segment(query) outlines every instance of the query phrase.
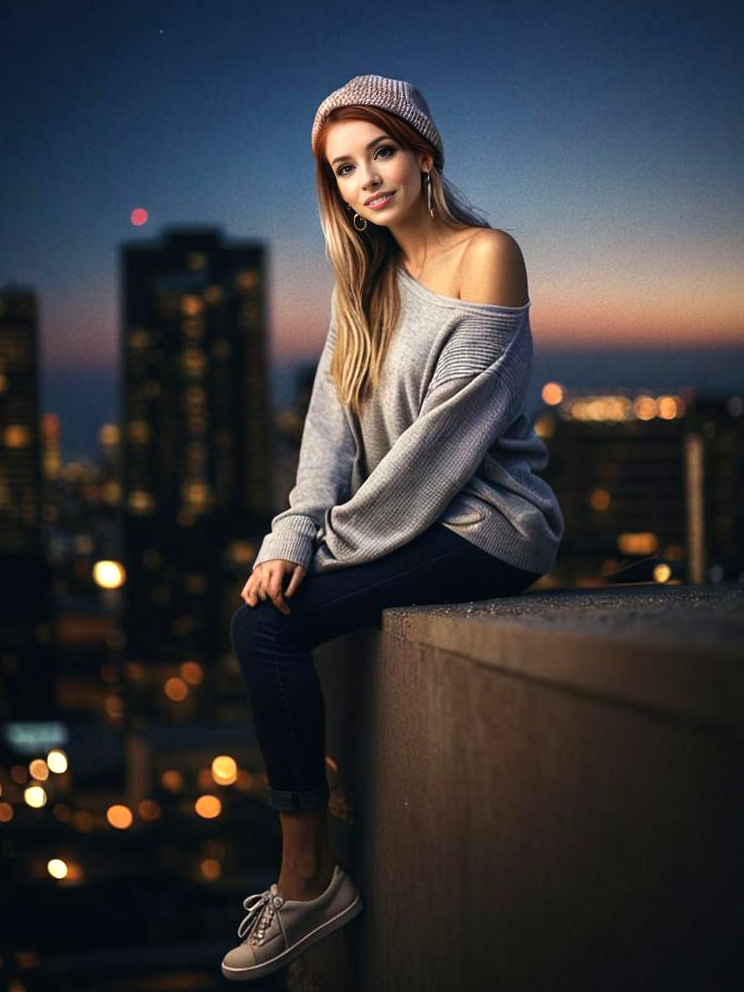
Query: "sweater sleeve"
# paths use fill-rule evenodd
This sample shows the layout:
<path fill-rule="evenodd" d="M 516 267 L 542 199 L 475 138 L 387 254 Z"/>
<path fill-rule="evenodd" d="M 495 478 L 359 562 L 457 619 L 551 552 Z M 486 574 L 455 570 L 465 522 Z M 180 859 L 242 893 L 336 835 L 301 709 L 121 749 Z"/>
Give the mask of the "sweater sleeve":
<path fill-rule="evenodd" d="M 345 408 L 339 399 L 329 370 L 335 341 L 335 290 L 332 296 L 330 326 L 316 372 L 303 429 L 296 481 L 288 496 L 289 507 L 271 520 L 271 532 L 264 537 L 253 563 L 253 568 L 267 559 L 283 558 L 309 568 L 327 508 L 346 499 L 350 491 L 350 481 L 356 446 Z"/>
<path fill-rule="evenodd" d="M 347 565 L 372 560 L 402 547 L 434 523 L 481 465 L 489 449 L 507 429 L 521 409 L 531 372 L 532 348 L 528 308 L 517 313 L 508 308 L 484 315 L 468 315 L 454 330 L 441 350 L 417 418 L 404 430 L 347 503 L 330 507 L 325 514 L 324 542 L 334 559 Z"/>

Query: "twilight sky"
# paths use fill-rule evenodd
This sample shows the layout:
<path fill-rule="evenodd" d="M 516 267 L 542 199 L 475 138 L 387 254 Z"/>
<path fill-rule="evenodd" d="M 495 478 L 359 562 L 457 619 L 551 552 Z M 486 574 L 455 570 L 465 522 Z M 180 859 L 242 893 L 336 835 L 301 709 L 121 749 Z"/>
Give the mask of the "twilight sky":
<path fill-rule="evenodd" d="M 314 197 L 310 129 L 319 101 L 354 75 L 372 72 L 411 81 L 423 92 L 445 143 L 445 174 L 492 223 L 513 233 L 525 255 L 530 286 L 532 326 L 541 375 L 569 381 L 573 352 L 584 384 L 607 383 L 608 353 L 636 354 L 637 373 L 652 382 L 661 356 L 676 349 L 691 357 L 677 375 L 715 368 L 744 381 L 744 323 L 744 75 L 741 68 L 744 10 L 740 3 L 604 2 L 448 3 L 286 3 L 261 6 L 248 0 L 128 0 L 123 4 L 26 0 L 0 6 L 0 135 L 0 287 L 11 280 L 36 287 L 40 302 L 45 408 L 61 413 L 67 454 L 89 447 L 97 422 L 115 416 L 119 319 L 118 252 L 121 241 L 157 238 L 165 225 L 199 223 L 220 226 L 228 237 L 266 240 L 269 250 L 270 334 L 277 371 L 295 359 L 316 360 L 326 331 L 331 281 Z M 140 206 L 150 211 L 147 225 L 132 227 L 129 212 Z"/>

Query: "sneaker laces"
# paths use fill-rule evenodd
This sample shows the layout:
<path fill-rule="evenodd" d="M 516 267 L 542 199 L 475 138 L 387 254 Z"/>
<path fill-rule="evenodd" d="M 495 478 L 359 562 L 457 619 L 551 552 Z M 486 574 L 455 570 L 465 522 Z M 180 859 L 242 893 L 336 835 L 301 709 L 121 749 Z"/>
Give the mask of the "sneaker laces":
<path fill-rule="evenodd" d="M 248 911 L 246 916 L 241 922 L 238 929 L 238 937 L 250 939 L 253 944 L 261 943 L 277 909 L 283 904 L 284 898 L 278 892 L 277 883 L 273 883 L 270 888 L 261 893 L 248 896 L 243 902 L 244 908 Z"/>

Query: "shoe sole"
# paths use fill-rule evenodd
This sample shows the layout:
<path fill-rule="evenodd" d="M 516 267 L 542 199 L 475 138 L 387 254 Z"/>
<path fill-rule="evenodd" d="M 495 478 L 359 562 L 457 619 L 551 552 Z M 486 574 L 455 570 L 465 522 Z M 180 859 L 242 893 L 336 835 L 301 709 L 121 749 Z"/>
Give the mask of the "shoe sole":
<path fill-rule="evenodd" d="M 275 957 L 258 965 L 242 968 L 235 968 L 222 964 L 221 969 L 224 977 L 234 981 L 246 981 L 259 978 L 283 967 L 313 944 L 348 923 L 362 911 L 363 907 L 360 893 L 354 902 L 339 914 L 312 930 L 291 946 Z"/>

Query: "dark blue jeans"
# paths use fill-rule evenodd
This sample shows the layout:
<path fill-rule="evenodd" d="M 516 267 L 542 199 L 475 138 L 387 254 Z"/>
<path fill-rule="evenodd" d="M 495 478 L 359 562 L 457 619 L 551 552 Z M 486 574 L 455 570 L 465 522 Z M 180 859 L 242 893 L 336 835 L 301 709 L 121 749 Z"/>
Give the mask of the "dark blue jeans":
<path fill-rule="evenodd" d="M 372 562 L 326 572 L 308 573 L 288 602 L 290 616 L 283 614 L 268 596 L 252 607 L 245 603 L 237 608 L 230 622 L 231 643 L 240 665 L 267 774 L 269 806 L 281 811 L 326 807 L 330 795 L 325 772 L 325 716 L 323 692 L 311 654 L 312 648 L 361 627 L 380 623 L 382 610 L 388 607 L 465 602 L 521 594 L 541 573 L 528 572 L 499 560 L 437 522 L 409 543 Z"/>

